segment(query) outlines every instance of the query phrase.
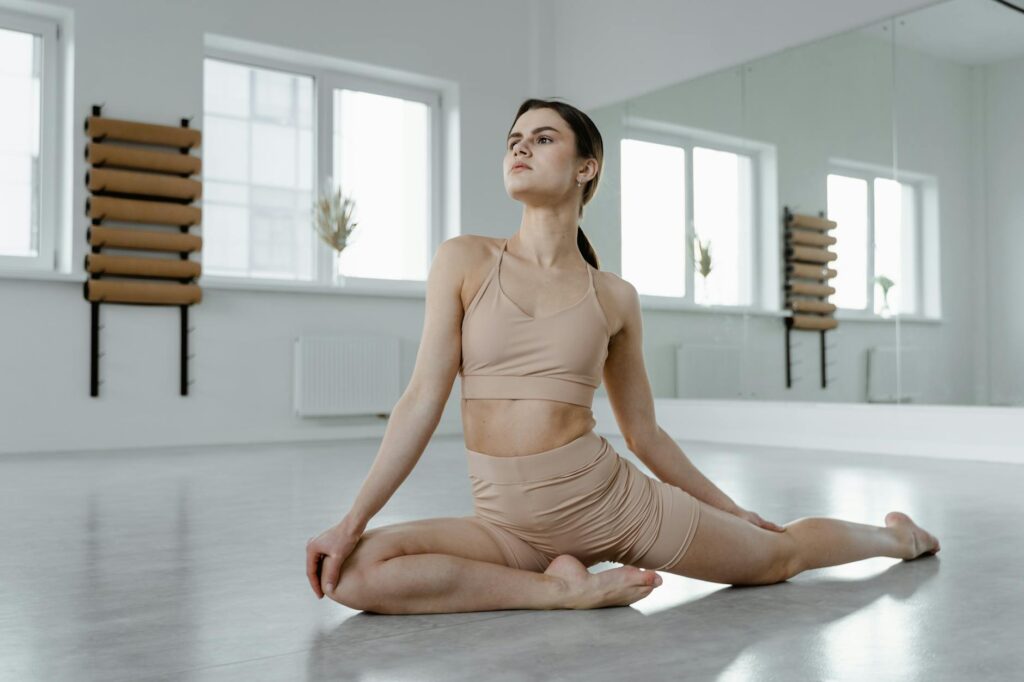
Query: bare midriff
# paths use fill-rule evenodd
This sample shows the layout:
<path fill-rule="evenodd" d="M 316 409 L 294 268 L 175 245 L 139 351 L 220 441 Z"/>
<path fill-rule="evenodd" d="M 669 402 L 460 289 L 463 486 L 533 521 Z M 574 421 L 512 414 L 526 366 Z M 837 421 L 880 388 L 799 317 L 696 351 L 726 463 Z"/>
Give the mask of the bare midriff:
<path fill-rule="evenodd" d="M 461 406 L 465 446 L 470 450 L 494 456 L 519 456 L 533 454 L 556 448 L 581 436 L 597 426 L 591 408 L 566 402 L 540 399 L 461 399 Z"/>

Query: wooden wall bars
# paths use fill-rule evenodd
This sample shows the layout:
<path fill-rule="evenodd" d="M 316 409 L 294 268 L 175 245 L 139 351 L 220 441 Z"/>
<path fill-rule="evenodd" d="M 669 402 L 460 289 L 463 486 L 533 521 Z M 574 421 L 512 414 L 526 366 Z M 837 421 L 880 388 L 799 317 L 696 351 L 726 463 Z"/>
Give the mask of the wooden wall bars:
<path fill-rule="evenodd" d="M 832 315 L 836 309 L 835 305 L 827 301 L 828 296 L 835 293 L 835 288 L 828 284 L 828 280 L 835 278 L 838 271 L 828 265 L 837 258 L 837 254 L 826 247 L 836 244 L 836 237 L 826 233 L 837 226 L 837 222 L 826 219 L 823 211 L 817 216 L 792 213 L 787 205 L 784 209 L 785 254 L 785 305 L 792 313 L 784 318 L 786 333 L 786 385 L 789 389 L 792 385 L 790 333 L 794 330 L 818 331 L 820 335 L 821 387 L 827 387 L 825 348 L 825 331 L 838 327 L 838 322 Z"/>
<path fill-rule="evenodd" d="M 91 306 L 91 397 L 99 396 L 99 313 L 101 303 L 178 307 L 180 314 L 180 395 L 188 395 L 188 307 L 201 301 L 202 293 L 197 281 L 201 274 L 200 262 L 189 257 L 200 252 L 203 239 L 189 230 L 201 224 L 201 208 L 190 205 L 201 197 L 202 181 L 189 177 L 201 173 L 201 159 L 189 152 L 200 145 L 201 132 L 188 127 L 188 119 L 181 119 L 179 127 L 105 118 L 101 116 L 101 106 L 93 106 L 92 115 L 85 120 L 85 132 L 89 140 L 84 153 L 91 167 L 84 177 L 90 194 L 86 201 L 86 216 L 92 220 L 86 234 L 89 248 L 84 264 L 88 277 L 84 283 L 84 296 Z M 121 225 L 105 225 L 112 220 Z"/>

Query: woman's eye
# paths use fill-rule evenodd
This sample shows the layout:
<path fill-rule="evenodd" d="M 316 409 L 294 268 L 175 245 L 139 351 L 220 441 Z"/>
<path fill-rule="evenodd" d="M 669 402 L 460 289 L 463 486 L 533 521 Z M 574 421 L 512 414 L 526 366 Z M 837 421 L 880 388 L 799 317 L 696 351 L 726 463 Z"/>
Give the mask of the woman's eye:
<path fill-rule="evenodd" d="M 538 138 L 538 142 L 540 140 L 546 140 L 553 141 L 553 139 L 547 136 L 542 136 Z M 509 144 L 508 148 L 510 151 L 515 144 L 515 142 L 513 142 Z"/>

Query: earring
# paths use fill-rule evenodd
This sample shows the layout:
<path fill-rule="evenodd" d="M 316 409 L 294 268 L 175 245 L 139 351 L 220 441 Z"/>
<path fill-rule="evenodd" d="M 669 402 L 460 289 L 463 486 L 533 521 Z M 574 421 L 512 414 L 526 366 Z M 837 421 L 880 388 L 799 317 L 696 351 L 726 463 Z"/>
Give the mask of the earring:
<path fill-rule="evenodd" d="M 577 180 L 577 185 L 578 187 L 582 186 L 582 182 L 579 180 Z"/>

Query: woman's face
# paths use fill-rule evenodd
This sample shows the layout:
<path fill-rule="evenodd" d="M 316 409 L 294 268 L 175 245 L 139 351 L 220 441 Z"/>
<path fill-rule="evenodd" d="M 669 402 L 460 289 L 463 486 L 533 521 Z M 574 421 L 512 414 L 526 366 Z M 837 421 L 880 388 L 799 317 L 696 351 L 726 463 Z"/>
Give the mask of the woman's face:
<path fill-rule="evenodd" d="M 506 190 L 511 198 L 532 205 L 552 205 L 567 201 L 578 202 L 576 194 L 583 188 L 575 186 L 578 173 L 574 134 L 568 125 L 555 110 L 547 108 L 536 108 L 528 111 L 521 115 L 514 125 L 507 140 L 503 164 L 504 178 Z M 525 164 L 528 168 L 514 169 L 517 163 Z"/>

